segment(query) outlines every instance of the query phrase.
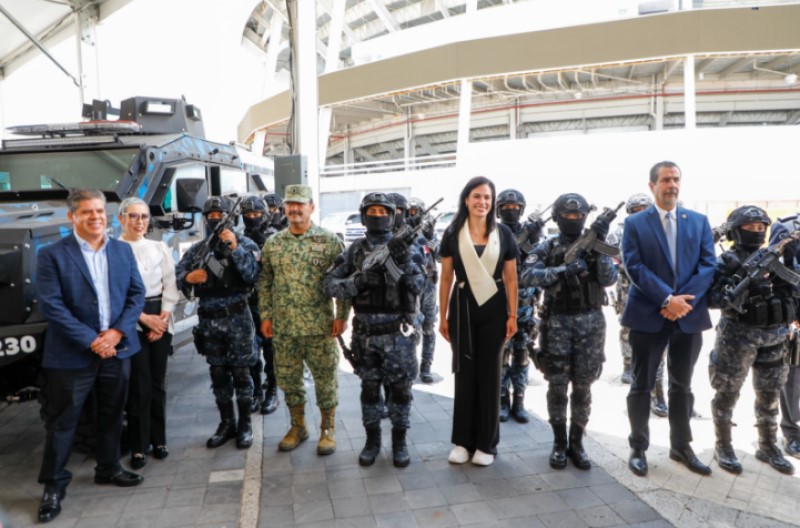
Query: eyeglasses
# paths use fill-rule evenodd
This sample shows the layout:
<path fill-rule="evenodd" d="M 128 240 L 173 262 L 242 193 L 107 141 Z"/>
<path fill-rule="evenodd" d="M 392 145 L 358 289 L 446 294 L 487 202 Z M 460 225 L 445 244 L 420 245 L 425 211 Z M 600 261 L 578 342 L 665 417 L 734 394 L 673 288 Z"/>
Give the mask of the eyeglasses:
<path fill-rule="evenodd" d="M 125 214 L 128 218 L 131 221 L 136 222 L 140 220 L 143 222 L 149 222 L 150 216 L 149 214 L 129 213 L 125 213 Z"/>

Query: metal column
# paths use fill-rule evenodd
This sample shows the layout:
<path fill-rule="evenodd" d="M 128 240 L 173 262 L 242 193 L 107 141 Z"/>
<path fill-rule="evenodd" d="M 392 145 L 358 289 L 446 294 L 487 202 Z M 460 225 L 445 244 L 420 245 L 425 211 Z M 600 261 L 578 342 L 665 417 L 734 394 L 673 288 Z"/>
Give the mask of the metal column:
<path fill-rule="evenodd" d="M 684 98 L 685 128 L 688 130 L 694 130 L 696 127 L 696 93 L 695 70 L 695 61 L 693 55 L 688 55 L 684 62 Z"/>

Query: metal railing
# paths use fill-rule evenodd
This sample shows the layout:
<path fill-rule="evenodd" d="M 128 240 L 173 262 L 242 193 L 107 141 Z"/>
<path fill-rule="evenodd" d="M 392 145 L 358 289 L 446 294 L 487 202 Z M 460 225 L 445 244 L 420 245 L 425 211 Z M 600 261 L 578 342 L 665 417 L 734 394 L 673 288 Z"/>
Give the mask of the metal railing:
<path fill-rule="evenodd" d="M 410 158 L 404 158 L 353 163 L 348 164 L 328 165 L 320 169 L 320 175 L 324 177 L 332 177 L 360 175 L 381 173 L 444 168 L 454 167 L 456 163 L 456 153 Z"/>

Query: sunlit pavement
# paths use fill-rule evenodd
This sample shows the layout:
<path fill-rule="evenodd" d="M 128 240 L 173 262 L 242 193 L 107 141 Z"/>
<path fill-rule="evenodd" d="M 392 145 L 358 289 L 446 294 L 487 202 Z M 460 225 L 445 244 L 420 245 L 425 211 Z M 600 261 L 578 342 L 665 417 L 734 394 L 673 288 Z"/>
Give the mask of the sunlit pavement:
<path fill-rule="evenodd" d="M 539 373 L 532 371 L 525 406 L 537 416 L 528 424 L 502 423 L 499 455 L 492 467 L 448 465 L 453 391 L 449 345 L 439 336 L 433 371 L 437 382 L 427 385 L 416 382 L 409 442 L 412 464 L 403 470 L 391 466 L 390 424 L 383 420 L 383 450 L 373 467 L 361 468 L 356 460 L 365 438 L 360 419 L 359 381 L 342 360 L 336 425 L 337 451 L 327 458 L 315 455 L 320 415 L 313 403 L 313 383 L 308 383 L 310 403 L 305 407 L 312 437 L 291 453 L 278 452 L 277 444 L 290 422 L 282 396 L 280 410 L 268 417 L 254 416 L 256 442 L 251 450 L 237 450 L 233 441 L 213 451 L 204 444 L 218 422 L 204 359 L 186 346 L 169 361 L 169 459 L 160 461 L 149 458 L 142 487 L 123 489 L 92 484 L 94 460 L 74 453 L 68 468 L 75 474 L 60 516 L 49 527 L 125 526 L 130 527 L 224 526 L 261 527 L 298 526 L 458 526 L 467 525 L 528 527 L 639 526 L 781 527 L 795 523 L 799 479 L 781 475 L 754 458 L 755 438 L 752 388 L 746 384 L 735 415 L 734 442 L 745 472 L 737 478 L 722 471 L 712 461 L 713 431 L 709 416 L 710 391 L 707 373 L 707 359 L 714 333 L 708 332 L 694 380 L 697 409 L 703 417 L 693 421 L 696 452 L 715 471 L 711 477 L 699 477 L 667 458 L 667 421 L 651 418 L 650 476 L 635 478 L 626 467 L 628 422 L 625 412 L 626 387 L 620 384 L 621 361 L 618 351 L 616 319 L 608 309 L 607 360 L 601 380 L 594 385 L 594 402 L 586 448 L 595 465 L 589 472 L 569 467 L 562 471 L 551 470 L 547 461 L 553 436 L 546 421 L 545 386 Z M 45 436 L 35 403 L 0 408 L 0 506 L 10 527 L 33 526 L 42 487 L 36 481 Z"/>

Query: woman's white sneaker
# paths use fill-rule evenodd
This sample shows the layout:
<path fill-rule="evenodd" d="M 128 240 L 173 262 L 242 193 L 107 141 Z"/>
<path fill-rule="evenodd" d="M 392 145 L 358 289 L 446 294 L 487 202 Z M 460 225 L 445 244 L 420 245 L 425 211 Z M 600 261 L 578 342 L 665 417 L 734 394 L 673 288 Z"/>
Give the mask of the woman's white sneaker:
<path fill-rule="evenodd" d="M 494 462 L 495 456 L 491 454 L 485 453 L 480 450 L 476 450 L 472 458 L 472 463 L 479 466 L 489 466 Z"/>
<path fill-rule="evenodd" d="M 451 451 L 448 457 L 448 461 L 453 464 L 462 464 L 466 463 L 469 459 L 469 453 L 465 447 L 459 446 L 455 446 Z"/>

